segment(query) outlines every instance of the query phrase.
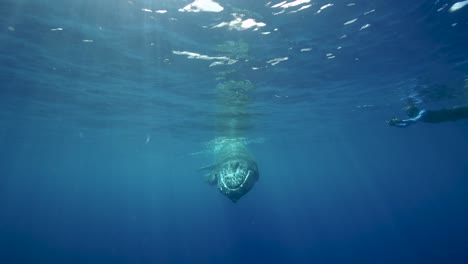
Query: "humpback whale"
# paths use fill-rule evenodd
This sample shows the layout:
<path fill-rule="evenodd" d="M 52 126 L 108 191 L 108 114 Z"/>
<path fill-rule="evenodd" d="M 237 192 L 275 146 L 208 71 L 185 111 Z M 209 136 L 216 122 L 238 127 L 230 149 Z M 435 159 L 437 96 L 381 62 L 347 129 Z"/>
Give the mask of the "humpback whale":
<path fill-rule="evenodd" d="M 218 190 L 232 201 L 236 202 L 243 196 L 250 191 L 259 178 L 259 171 L 254 157 L 246 148 L 247 143 L 244 137 L 250 126 L 251 118 L 251 112 L 249 106 L 251 101 L 250 92 L 255 89 L 255 85 L 249 80 L 243 78 L 243 74 L 234 68 L 230 68 L 216 72 L 217 78 L 215 79 L 220 81 L 216 86 L 217 101 L 216 120 L 215 120 L 218 137 L 214 139 L 214 165 L 203 168 L 210 171 L 205 176 L 206 181 L 211 184 L 217 186 Z M 240 41 L 227 41 L 217 47 L 223 55 L 219 57 L 234 58 L 233 61 L 243 60 L 248 58 L 247 53 L 249 49 L 247 43 Z"/>
<path fill-rule="evenodd" d="M 215 165 L 203 168 L 201 169 L 210 170 L 208 174 L 205 175 L 205 180 L 209 183 L 217 186 L 219 191 L 233 202 L 237 202 L 244 195 L 249 192 L 259 178 L 259 173 L 257 165 L 253 156 L 247 149 L 243 143 L 235 139 L 223 142 L 215 151 Z"/>

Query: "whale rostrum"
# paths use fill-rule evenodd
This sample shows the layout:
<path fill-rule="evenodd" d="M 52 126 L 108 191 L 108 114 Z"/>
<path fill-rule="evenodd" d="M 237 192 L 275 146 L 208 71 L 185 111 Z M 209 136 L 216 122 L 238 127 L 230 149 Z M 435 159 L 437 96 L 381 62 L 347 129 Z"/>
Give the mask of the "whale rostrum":
<path fill-rule="evenodd" d="M 220 192 L 230 199 L 231 201 L 236 202 L 244 195 L 249 192 L 259 178 L 259 171 L 255 160 L 252 154 L 247 149 L 244 144 L 235 140 L 231 140 L 223 143 L 215 151 L 215 165 L 201 168 L 205 170 L 210 170 L 205 176 L 205 180 L 209 183 L 217 186 Z"/>

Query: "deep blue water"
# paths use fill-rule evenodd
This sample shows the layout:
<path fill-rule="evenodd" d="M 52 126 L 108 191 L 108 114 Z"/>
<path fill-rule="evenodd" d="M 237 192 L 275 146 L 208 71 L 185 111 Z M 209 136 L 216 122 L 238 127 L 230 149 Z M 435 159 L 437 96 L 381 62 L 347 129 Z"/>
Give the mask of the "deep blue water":
<path fill-rule="evenodd" d="M 406 128 L 389 127 L 384 121 L 394 117 L 405 118 L 404 108 L 407 98 L 414 98 L 421 109 L 438 109 L 468 104 L 468 6 L 452 12 L 448 10 L 456 1 L 435 0 L 393 1 L 313 1 L 290 7 L 271 8 L 281 1 L 217 1 L 224 9 L 220 12 L 179 12 L 192 1 L 113 1 L 1 0 L 0 9 L 0 263 L 468 263 L 468 120 L 435 124 L 418 123 Z M 249 193 L 234 204 L 206 182 L 198 169 L 213 162 L 212 143 L 215 138 L 223 135 L 223 118 L 218 86 L 225 78 L 249 81 L 255 86 L 242 110 L 247 114 L 238 116 L 241 131 L 259 165 L 260 179 Z M 221 22 L 233 22 L 235 18 L 265 23 L 248 28 L 232 23 L 232 28 Z M 192 59 L 185 52 L 199 54 Z M 283 59 L 277 64 L 270 60 Z"/>

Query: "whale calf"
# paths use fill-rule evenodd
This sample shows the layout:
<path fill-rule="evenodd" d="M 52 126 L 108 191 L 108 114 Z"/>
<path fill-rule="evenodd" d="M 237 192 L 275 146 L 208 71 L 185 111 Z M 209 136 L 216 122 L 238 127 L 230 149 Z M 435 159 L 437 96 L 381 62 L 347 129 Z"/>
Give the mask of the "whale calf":
<path fill-rule="evenodd" d="M 255 183 L 259 178 L 259 171 L 255 160 L 252 154 L 247 149 L 243 143 L 235 140 L 229 140 L 221 144 L 215 151 L 215 165 L 203 168 L 201 168 L 210 170 L 205 179 L 209 183 L 217 186 L 220 192 L 234 202 L 236 202 L 243 196 L 251 190 Z"/>

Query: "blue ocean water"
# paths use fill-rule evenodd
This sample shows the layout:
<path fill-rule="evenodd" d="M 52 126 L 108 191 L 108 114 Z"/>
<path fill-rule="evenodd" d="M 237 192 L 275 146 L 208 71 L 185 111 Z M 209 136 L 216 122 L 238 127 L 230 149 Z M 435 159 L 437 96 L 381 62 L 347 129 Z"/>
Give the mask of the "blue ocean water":
<path fill-rule="evenodd" d="M 437 109 L 468 105 L 468 6 L 445 0 L 385 1 L 381 0 L 329 1 L 168 1 L 1 0 L 0 11 L 0 263 L 468 263 L 468 119 L 436 124 L 418 123 L 406 128 L 389 127 L 385 121 L 394 117 L 407 118 L 403 108 L 411 97 L 420 109 Z M 239 121 L 236 127 L 255 156 L 261 177 L 251 190 L 235 204 L 205 182 L 199 168 L 213 163 L 213 143 L 227 131 L 223 128 L 228 102 L 219 99 L 222 84 L 229 80 L 250 82 L 256 89 L 239 92 L 245 100 L 228 119 Z"/>

